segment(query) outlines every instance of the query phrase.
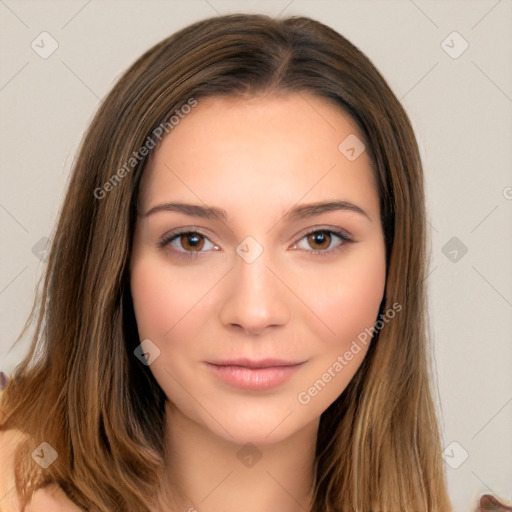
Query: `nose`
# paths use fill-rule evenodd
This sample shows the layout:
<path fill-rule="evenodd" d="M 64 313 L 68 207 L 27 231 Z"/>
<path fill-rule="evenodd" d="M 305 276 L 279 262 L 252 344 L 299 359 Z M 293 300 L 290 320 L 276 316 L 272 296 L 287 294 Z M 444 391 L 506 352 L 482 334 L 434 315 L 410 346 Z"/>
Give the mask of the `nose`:
<path fill-rule="evenodd" d="M 223 325 L 229 329 L 242 331 L 247 334 L 259 335 L 269 328 L 286 325 L 290 318 L 290 306 L 286 288 L 276 276 L 275 270 L 271 271 L 267 266 L 266 260 L 262 255 L 256 261 L 249 263 L 237 257 L 235 261 L 235 266 L 231 272 L 228 288 L 220 312 L 220 319 Z"/>

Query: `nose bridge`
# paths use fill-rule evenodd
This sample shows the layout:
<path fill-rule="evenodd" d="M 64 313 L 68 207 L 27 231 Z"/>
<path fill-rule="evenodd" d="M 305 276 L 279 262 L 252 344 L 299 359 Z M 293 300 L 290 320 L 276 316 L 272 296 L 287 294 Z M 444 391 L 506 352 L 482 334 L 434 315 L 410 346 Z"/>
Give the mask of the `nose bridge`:
<path fill-rule="evenodd" d="M 221 309 L 221 322 L 227 326 L 232 325 L 240 327 L 246 331 L 259 332 L 270 326 L 284 325 L 289 319 L 290 313 L 286 289 L 269 269 L 267 265 L 272 267 L 272 263 L 268 259 L 268 255 L 260 245 L 256 245 L 253 240 L 246 240 L 238 245 L 228 293 L 227 293 Z"/>

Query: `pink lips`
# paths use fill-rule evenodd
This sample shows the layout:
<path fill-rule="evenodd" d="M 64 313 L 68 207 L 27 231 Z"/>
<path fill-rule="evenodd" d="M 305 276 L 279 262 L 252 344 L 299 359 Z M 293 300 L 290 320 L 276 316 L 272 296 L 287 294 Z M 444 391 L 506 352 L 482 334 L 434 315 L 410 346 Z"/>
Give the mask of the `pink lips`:
<path fill-rule="evenodd" d="M 207 362 L 207 366 L 220 378 L 227 383 L 238 388 L 250 390 L 264 390 L 276 387 L 286 382 L 298 369 L 303 362 L 293 362 L 275 359 L 268 359 L 257 361 L 246 359 L 236 359 L 238 360 Z"/>

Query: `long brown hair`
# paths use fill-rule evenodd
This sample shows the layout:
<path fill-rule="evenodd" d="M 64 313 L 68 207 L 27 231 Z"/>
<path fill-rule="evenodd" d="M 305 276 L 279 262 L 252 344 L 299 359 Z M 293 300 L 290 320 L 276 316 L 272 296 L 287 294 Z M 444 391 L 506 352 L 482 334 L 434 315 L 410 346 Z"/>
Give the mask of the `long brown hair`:
<path fill-rule="evenodd" d="M 18 494 L 26 501 L 34 489 L 54 481 L 80 506 L 91 511 L 147 512 L 153 508 L 164 462 L 164 395 L 148 368 L 133 355 L 139 341 L 129 286 L 129 264 L 139 184 L 147 159 L 140 151 L 161 126 L 171 129 L 169 119 L 183 106 L 210 96 L 309 92 L 336 103 L 356 121 L 371 157 L 379 189 L 382 225 L 386 243 L 387 278 L 381 313 L 397 302 L 404 309 L 380 331 L 376 330 L 365 358 L 346 390 L 321 416 L 317 445 L 317 474 L 313 510 L 320 512 L 349 511 L 450 511 L 451 507 L 446 488 L 440 436 L 433 396 L 430 350 L 427 340 L 425 285 L 427 259 L 423 173 L 414 133 L 404 109 L 369 59 L 349 41 L 329 27 L 305 17 L 275 19 L 262 15 L 235 14 L 203 20 L 183 29 L 147 51 L 123 75 L 101 105 L 83 141 L 53 239 L 41 295 L 38 301 L 35 335 L 28 355 L 17 367 L 2 400 L 3 429 L 17 427 L 30 437 L 18 451 L 16 474 Z M 28 454 L 44 440 L 56 450 L 59 458 L 45 470 L 35 464 Z"/>

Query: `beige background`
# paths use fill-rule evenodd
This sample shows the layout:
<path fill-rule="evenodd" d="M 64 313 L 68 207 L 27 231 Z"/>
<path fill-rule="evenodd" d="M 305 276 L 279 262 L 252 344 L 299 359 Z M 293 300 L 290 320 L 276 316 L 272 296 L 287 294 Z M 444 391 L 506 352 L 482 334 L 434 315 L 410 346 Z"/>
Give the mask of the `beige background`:
<path fill-rule="evenodd" d="M 8 351 L 29 312 L 36 280 L 44 266 L 39 255 L 52 231 L 79 141 L 101 99 L 111 88 L 116 77 L 144 51 L 182 26 L 212 15 L 238 11 L 285 15 L 306 14 L 332 26 L 362 49 L 380 69 L 410 115 L 417 134 L 425 166 L 431 238 L 431 256 L 429 280 L 431 331 L 437 370 L 449 491 L 456 511 L 471 511 L 479 493 L 491 491 L 502 499 L 512 501 L 512 174 L 512 1 L 329 0 L 239 1 L 207 0 L 173 1 L 40 1 L 0 0 L 0 61 L 1 153 L 0 224 L 1 228 L 0 303 L 0 369 L 8 374 L 25 354 L 27 341 Z M 59 47 L 49 56 L 53 44 Z"/>

